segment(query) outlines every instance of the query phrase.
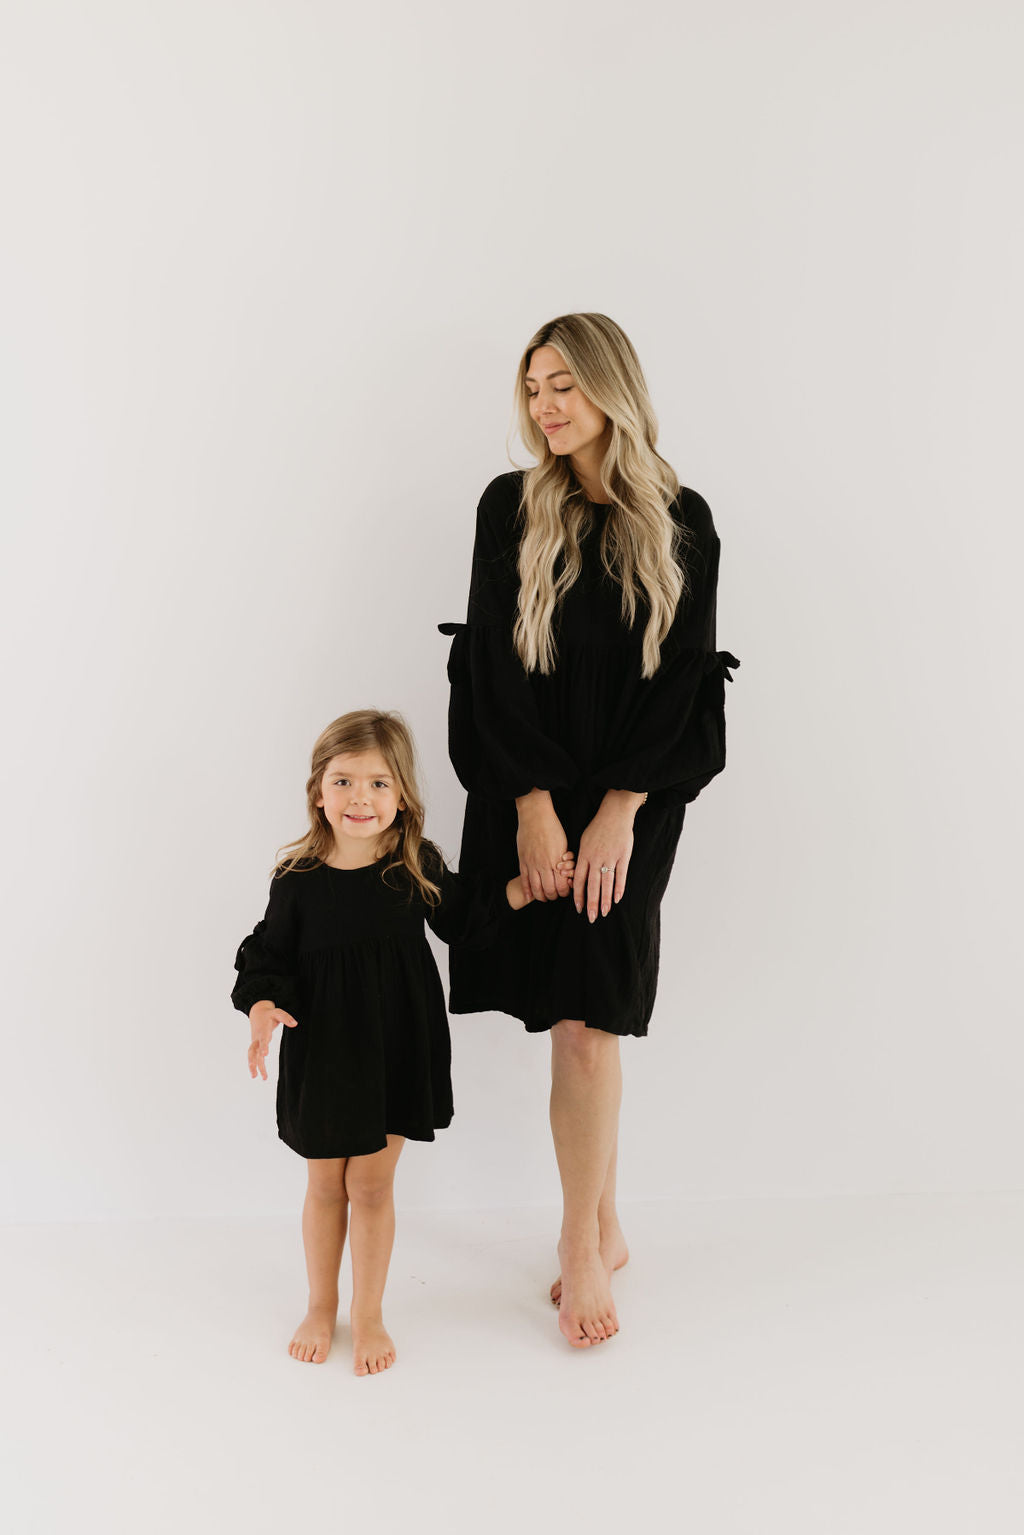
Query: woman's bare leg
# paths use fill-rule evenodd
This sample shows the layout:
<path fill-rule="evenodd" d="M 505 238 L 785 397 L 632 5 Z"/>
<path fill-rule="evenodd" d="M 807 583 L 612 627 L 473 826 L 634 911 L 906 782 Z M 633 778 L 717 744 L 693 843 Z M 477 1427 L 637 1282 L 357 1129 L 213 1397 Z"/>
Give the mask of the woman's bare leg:
<path fill-rule="evenodd" d="M 395 1227 L 393 1192 L 394 1173 L 404 1142 L 404 1138 L 388 1135 L 386 1149 L 374 1154 L 349 1158 L 346 1167 L 346 1188 L 351 1208 L 350 1244 L 353 1274 L 353 1290 L 350 1316 L 353 1338 L 354 1371 L 358 1375 L 378 1373 L 395 1363 L 395 1347 L 383 1324 L 382 1301 L 393 1244 Z"/>
<path fill-rule="evenodd" d="M 563 1221 L 559 1244 L 562 1284 L 559 1327 L 570 1343 L 583 1348 L 612 1336 L 619 1330 L 607 1269 L 601 1257 L 599 1210 L 616 1144 L 621 1088 L 621 1073 L 618 1037 L 575 1020 L 562 1020 L 552 1028 L 552 1083 L 550 1117 L 563 1194 Z"/>
<path fill-rule="evenodd" d="M 302 1229 L 309 1288 L 309 1304 L 307 1313 L 289 1344 L 289 1355 L 302 1362 L 322 1363 L 327 1357 L 333 1337 L 338 1309 L 338 1280 L 347 1226 L 348 1202 L 345 1187 L 346 1159 L 308 1159 L 308 1184 L 302 1218 Z"/>
<path fill-rule="evenodd" d="M 598 1206 L 599 1236 L 599 1249 L 602 1261 L 610 1277 L 613 1272 L 625 1265 L 629 1257 L 628 1248 L 619 1221 L 616 1203 L 616 1184 L 618 1140 L 617 1135 Z M 560 1275 L 553 1283 L 550 1290 L 551 1300 L 557 1307 L 561 1300 L 562 1281 Z"/>

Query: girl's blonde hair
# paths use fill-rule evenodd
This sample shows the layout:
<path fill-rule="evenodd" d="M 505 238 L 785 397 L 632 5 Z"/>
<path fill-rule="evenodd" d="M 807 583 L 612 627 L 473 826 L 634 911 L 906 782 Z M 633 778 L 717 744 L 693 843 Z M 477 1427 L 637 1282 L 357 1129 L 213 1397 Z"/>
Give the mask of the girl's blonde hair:
<path fill-rule="evenodd" d="M 600 550 L 604 568 L 621 586 L 623 622 L 634 625 L 641 588 L 649 611 L 643 641 L 642 676 L 651 678 L 660 664 L 660 650 L 689 581 L 677 558 L 690 539 L 687 531 L 677 525 L 668 509 L 681 489 L 674 470 L 656 451 L 657 423 L 637 354 L 621 327 L 601 313 L 580 313 L 559 317 L 542 326 L 528 344 L 518 369 L 516 388 L 520 435 L 539 462 L 525 473 L 521 511 L 524 525 L 519 554 L 520 593 L 513 641 L 527 671 L 551 672 L 556 659 L 552 622 L 559 602 L 582 570 L 580 537 L 590 526 L 592 513 L 567 455 L 556 455 L 530 414 L 526 380 L 534 351 L 546 345 L 558 350 L 583 394 L 606 415 L 612 433 L 600 471 L 610 507 L 601 535 Z"/>
<path fill-rule="evenodd" d="M 439 886 L 423 870 L 424 849 L 433 849 L 423 838 L 424 809 L 417 783 L 415 748 L 408 726 L 399 714 L 369 709 L 349 712 L 330 723 L 315 742 L 306 789 L 309 830 L 301 837 L 279 849 L 274 878 L 292 870 L 307 870 L 327 861 L 334 848 L 334 834 L 322 807 L 315 802 L 322 796 L 322 780 L 332 758 L 378 750 L 395 780 L 399 798 L 404 804 L 391 825 L 381 834 L 378 844 L 378 858 L 391 857 L 382 872 L 385 877 L 393 870 L 404 870 L 429 905 L 436 905 L 440 898 Z"/>

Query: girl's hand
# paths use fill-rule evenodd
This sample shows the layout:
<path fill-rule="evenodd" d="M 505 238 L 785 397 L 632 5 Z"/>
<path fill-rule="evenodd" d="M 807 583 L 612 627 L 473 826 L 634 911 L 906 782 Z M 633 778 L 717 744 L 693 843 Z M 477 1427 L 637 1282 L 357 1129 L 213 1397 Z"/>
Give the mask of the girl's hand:
<path fill-rule="evenodd" d="M 636 809 L 643 801 L 643 795 L 622 791 L 608 791 L 597 813 L 583 833 L 573 883 L 574 900 L 578 912 L 582 913 L 585 899 L 588 919 L 593 924 L 599 913 L 607 917 L 613 904 L 620 900 L 626 888 L 626 877 L 633 846 L 633 821 Z"/>
<path fill-rule="evenodd" d="M 552 900 L 569 893 L 570 883 L 557 869 L 568 850 L 566 837 L 547 790 L 534 790 L 516 801 L 519 817 L 517 840 L 522 888 L 525 899 Z"/>
<path fill-rule="evenodd" d="M 508 881 L 506 888 L 507 899 L 512 910 L 520 910 L 531 902 L 533 897 L 524 891 L 522 877 L 517 877 Z M 571 887 L 575 863 L 574 853 L 567 851 L 562 856 L 555 868 L 556 881 L 559 886 L 564 883 L 565 887 L 564 894 L 568 894 Z"/>
<path fill-rule="evenodd" d="M 248 1052 L 249 1075 L 255 1080 L 258 1071 L 264 1080 L 268 1080 L 265 1064 L 273 1031 L 280 1024 L 289 1027 L 295 1027 L 297 1022 L 289 1013 L 275 1007 L 272 1001 L 261 1001 L 254 1004 L 249 1013 L 252 1035 L 252 1040 Z"/>

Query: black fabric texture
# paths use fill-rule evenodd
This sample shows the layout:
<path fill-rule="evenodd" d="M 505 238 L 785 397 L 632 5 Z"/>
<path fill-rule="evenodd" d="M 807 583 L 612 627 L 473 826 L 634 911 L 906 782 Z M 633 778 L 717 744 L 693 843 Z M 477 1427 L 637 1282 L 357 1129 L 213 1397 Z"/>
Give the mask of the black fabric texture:
<path fill-rule="evenodd" d="M 630 789 L 650 796 L 637 813 L 625 894 L 609 915 L 590 924 L 569 899 L 530 905 L 497 942 L 474 948 L 452 946 L 450 1009 L 458 1013 L 498 1010 L 518 1018 L 534 1033 L 569 1017 L 623 1036 L 646 1034 L 655 999 L 660 949 L 660 908 L 688 805 L 725 766 L 724 684 L 739 661 L 716 648 L 716 597 L 720 544 L 707 503 L 693 490 L 682 489 L 671 511 L 690 536 L 682 552 L 690 585 L 662 647 L 660 668 L 650 680 L 641 676 L 644 604 L 632 629 L 622 620 L 620 587 L 603 569 L 598 542 L 607 507 L 591 506 L 591 526 L 582 542 L 583 570 L 556 614 L 557 664 L 549 676 L 525 672 L 511 639 L 518 597 L 520 471 L 500 476 L 487 487 L 479 505 L 466 624 L 439 625 L 450 638 L 449 755 L 467 795 L 460 859 L 461 872 L 493 881 L 518 874 L 516 798 L 537 787 L 549 790 L 573 852 L 607 789 Z"/>
<path fill-rule="evenodd" d="M 425 932 L 425 922 L 445 942 L 466 946 L 493 942 L 516 917 L 508 905 L 503 882 L 486 886 L 448 870 L 436 848 L 425 846 L 424 868 L 441 890 L 441 904 L 431 908 L 401 870 L 386 871 L 385 860 L 357 870 L 340 870 L 321 864 L 274 878 L 265 916 L 240 946 L 235 961 L 237 977 L 231 996 L 235 1007 L 247 1014 L 255 1001 L 268 1000 L 297 1018 L 296 1028 L 281 1027 L 277 1104 L 278 1132 L 287 1145 L 306 1158 L 348 1157 L 383 1150 L 388 1133 L 426 1142 L 450 1123 L 453 1112 L 450 1039 L 442 985 Z"/>

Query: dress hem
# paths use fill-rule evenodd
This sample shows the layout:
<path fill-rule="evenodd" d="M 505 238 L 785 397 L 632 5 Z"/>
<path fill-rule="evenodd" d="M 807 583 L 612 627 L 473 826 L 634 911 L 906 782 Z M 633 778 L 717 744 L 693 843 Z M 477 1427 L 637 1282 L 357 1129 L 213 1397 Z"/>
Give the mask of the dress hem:
<path fill-rule="evenodd" d="M 474 1006 L 460 1005 L 449 999 L 448 1010 L 451 1015 L 470 1015 L 494 1012 L 513 1018 L 522 1023 L 528 1033 L 548 1033 L 560 1019 L 554 1018 L 548 1021 L 536 1018 L 532 1019 L 523 1018 L 522 1012 L 513 1006 L 494 1002 Z M 583 1018 L 584 1026 L 613 1034 L 621 1038 L 646 1038 L 648 1033 L 648 1022 L 639 1027 L 616 1027 L 612 1020 L 592 1021 Z M 567 1013 L 564 1017 L 573 1016 Z"/>
<path fill-rule="evenodd" d="M 435 1131 L 447 1129 L 452 1124 L 450 1119 L 438 1124 L 428 1132 L 417 1132 L 396 1128 L 390 1128 L 385 1131 L 385 1138 L 377 1144 L 366 1144 L 357 1149 L 322 1151 L 312 1151 L 304 1149 L 279 1129 L 278 1138 L 299 1156 L 309 1160 L 344 1159 L 356 1156 L 373 1155 L 387 1148 L 387 1135 L 399 1136 L 404 1139 L 425 1143 L 435 1141 Z"/>

